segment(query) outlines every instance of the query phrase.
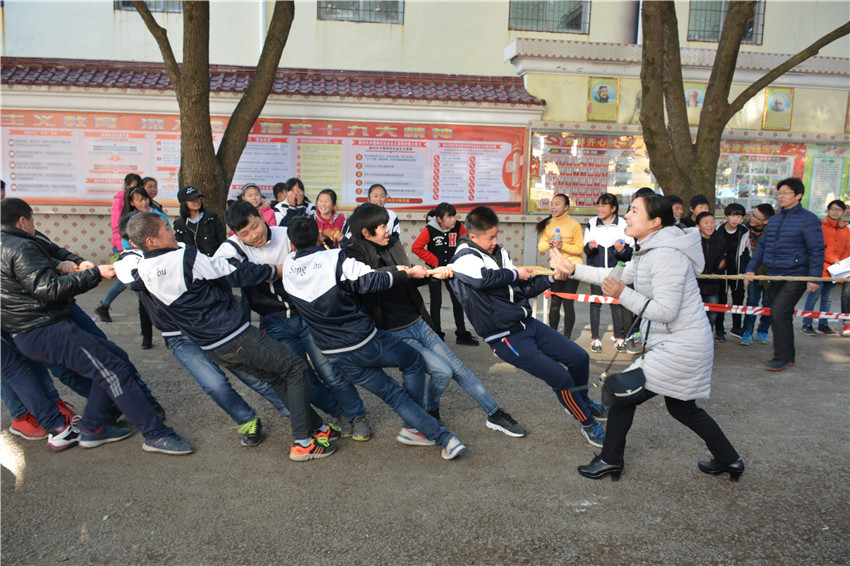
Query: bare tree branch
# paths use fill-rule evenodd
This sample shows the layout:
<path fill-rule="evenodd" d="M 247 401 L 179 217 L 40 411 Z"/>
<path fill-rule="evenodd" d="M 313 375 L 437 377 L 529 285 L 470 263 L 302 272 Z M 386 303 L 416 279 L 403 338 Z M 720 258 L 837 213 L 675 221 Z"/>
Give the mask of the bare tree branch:
<path fill-rule="evenodd" d="M 840 38 L 850 34 L 850 21 L 819 39 L 802 51 L 787 60 L 767 73 L 738 95 L 730 105 L 727 111 L 728 119 L 742 109 L 744 105 L 748 101 L 760 91 L 778 78 L 804 61 L 816 55 L 821 48 Z"/>
<path fill-rule="evenodd" d="M 175 57 L 167 35 L 167 31 L 157 23 L 144 1 L 137 0 L 133 0 L 132 4 L 155 39 L 160 49 L 167 72 L 179 100 L 181 83 L 181 71 Z"/>
<path fill-rule="evenodd" d="M 222 167 L 226 182 L 230 183 L 241 155 L 247 142 L 247 137 L 254 123 L 259 116 L 272 89 L 276 76 L 276 71 L 286 44 L 295 13 L 295 5 L 293 1 L 276 1 L 273 13 L 266 39 L 256 69 L 246 91 L 235 108 L 219 147 L 217 156 Z"/>

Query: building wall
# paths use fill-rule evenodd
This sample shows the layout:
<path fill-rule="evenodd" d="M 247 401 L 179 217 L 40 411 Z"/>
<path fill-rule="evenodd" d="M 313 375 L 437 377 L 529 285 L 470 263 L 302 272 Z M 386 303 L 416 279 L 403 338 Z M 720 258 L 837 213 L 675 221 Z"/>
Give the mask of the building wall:
<path fill-rule="evenodd" d="M 280 66 L 328 69 L 346 69 L 493 75 L 513 75 L 514 69 L 502 59 L 504 47 L 518 37 L 614 43 L 635 43 L 637 28 L 637 3 L 633 1 L 592 1 L 589 35 L 508 31 L 509 1 L 440 2 L 424 0 L 405 0 L 404 25 L 317 21 L 315 1 L 296 1 L 296 16 Z M 3 56 L 161 61 L 160 51 L 138 15 L 132 11 L 114 11 L 112 1 L 74 2 L 36 2 L 25 0 L 8 0 L 3 3 Z M 763 45 L 744 45 L 742 50 L 772 53 L 795 53 L 850 18 L 850 3 L 843 1 L 782 2 L 767 0 Z M 214 0 L 211 9 L 211 62 L 219 64 L 255 65 L 260 51 L 262 32 L 273 12 L 273 2 L 231 2 Z M 182 14 L 163 13 L 154 15 L 167 31 L 177 59 L 182 60 Z M 687 42 L 688 2 L 678 1 L 677 6 L 682 47 L 715 48 L 715 43 Z M 850 40 L 846 37 L 822 49 L 821 56 L 846 57 L 850 50 Z"/>

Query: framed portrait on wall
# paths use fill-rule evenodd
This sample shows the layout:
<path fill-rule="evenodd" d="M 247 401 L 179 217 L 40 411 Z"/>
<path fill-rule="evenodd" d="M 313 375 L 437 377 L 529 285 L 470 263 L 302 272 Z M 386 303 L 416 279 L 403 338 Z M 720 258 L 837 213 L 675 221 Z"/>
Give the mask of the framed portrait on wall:
<path fill-rule="evenodd" d="M 689 125 L 698 125 L 701 111 L 704 103 L 706 83 L 693 83 L 687 82 L 683 84 Z"/>
<path fill-rule="evenodd" d="M 616 122 L 618 113 L 619 91 L 619 79 L 610 77 L 606 78 L 594 77 L 589 78 L 587 121 Z"/>
<path fill-rule="evenodd" d="M 774 87 L 767 87 L 765 90 L 765 104 L 763 118 L 763 129 L 768 130 L 790 130 L 791 126 L 793 105 L 794 92 L 794 88 Z"/>

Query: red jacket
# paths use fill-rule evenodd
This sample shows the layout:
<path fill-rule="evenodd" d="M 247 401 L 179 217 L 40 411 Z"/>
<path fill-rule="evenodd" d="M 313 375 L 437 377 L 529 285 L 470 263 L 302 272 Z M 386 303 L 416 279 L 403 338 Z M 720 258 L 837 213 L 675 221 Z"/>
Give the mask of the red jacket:
<path fill-rule="evenodd" d="M 850 256 L 850 229 L 845 221 L 841 220 L 835 221 L 827 217 L 822 220 L 822 227 L 825 246 L 824 265 L 823 277 L 831 277 L 831 274 L 826 270 L 829 266 Z"/>

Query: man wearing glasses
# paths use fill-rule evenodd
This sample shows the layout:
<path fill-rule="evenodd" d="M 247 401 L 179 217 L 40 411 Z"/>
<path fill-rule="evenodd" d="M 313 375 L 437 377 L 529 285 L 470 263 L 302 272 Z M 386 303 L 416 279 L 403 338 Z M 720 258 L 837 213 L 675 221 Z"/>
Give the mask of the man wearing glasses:
<path fill-rule="evenodd" d="M 756 270 L 763 265 L 767 267 L 768 276 L 803 276 L 819 278 L 823 270 L 824 252 L 824 242 L 820 219 L 800 205 L 805 188 L 800 178 L 790 178 L 777 182 L 777 199 L 780 209 L 768 224 L 763 237 L 759 241 L 746 270 L 748 275 L 754 275 Z M 782 371 L 787 367 L 795 365 L 795 355 L 793 329 L 793 312 L 796 304 L 807 289 L 811 292 L 817 291 L 820 285 L 816 282 L 773 280 L 770 286 L 770 294 L 772 305 L 770 324 L 774 339 L 774 357 L 764 366 L 767 371 Z M 749 281 L 748 287 L 752 287 L 754 283 Z"/>
<path fill-rule="evenodd" d="M 763 203 L 756 206 L 749 215 L 748 251 L 751 258 L 754 254 L 757 245 L 764 232 L 770 218 L 776 212 L 770 204 Z M 748 286 L 746 307 L 758 307 L 760 302 L 762 307 L 771 308 L 770 291 L 770 282 L 765 280 L 754 281 Z M 754 340 L 754 335 L 756 315 L 749 315 L 744 316 L 743 335 L 740 345 L 745 346 L 751 346 Z M 771 320 L 769 315 L 761 315 L 755 337 L 755 341 L 760 344 L 768 344 L 768 332 Z M 767 269 L 763 264 L 755 274 L 759 275 L 767 275 Z"/>

